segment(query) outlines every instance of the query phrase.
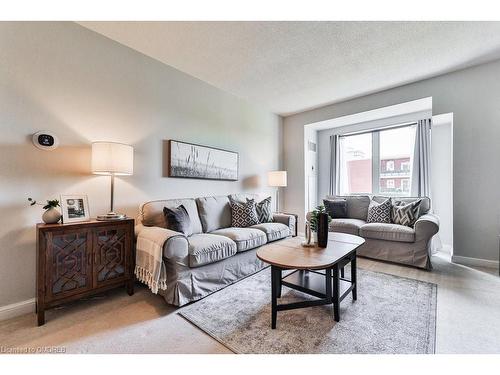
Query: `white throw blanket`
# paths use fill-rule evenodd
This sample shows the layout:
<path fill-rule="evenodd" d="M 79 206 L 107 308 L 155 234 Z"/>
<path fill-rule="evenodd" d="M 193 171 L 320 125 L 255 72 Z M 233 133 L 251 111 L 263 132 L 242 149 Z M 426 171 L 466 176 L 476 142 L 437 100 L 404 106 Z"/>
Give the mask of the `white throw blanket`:
<path fill-rule="evenodd" d="M 165 265 L 163 261 L 163 248 L 166 241 L 170 238 L 177 236 L 182 236 L 182 234 L 166 229 L 158 227 L 143 227 L 139 233 L 137 238 L 136 253 L 136 259 L 135 274 L 138 279 L 149 287 L 154 294 L 157 294 L 159 289 L 163 290 L 167 290 L 167 278 Z"/>

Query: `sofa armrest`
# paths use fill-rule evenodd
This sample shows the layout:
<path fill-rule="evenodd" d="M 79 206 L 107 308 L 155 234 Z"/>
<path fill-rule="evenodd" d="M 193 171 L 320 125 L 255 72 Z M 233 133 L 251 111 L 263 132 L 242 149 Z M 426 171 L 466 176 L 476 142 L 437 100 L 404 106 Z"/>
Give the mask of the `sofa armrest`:
<path fill-rule="evenodd" d="M 415 231 L 416 241 L 423 241 L 421 240 L 429 241 L 439 230 L 439 216 L 429 213 L 421 216 L 415 223 Z"/>
<path fill-rule="evenodd" d="M 141 237 L 142 236 L 154 238 L 158 236 L 158 234 L 162 235 L 165 239 L 163 247 L 163 257 L 170 259 L 181 258 L 185 258 L 188 254 L 188 241 L 186 236 L 182 233 L 178 232 L 168 229 L 154 226 L 150 227 L 139 224 L 135 228 L 136 239 L 140 233 Z"/>
<path fill-rule="evenodd" d="M 273 216 L 273 220 L 274 222 L 281 223 L 286 225 L 290 228 L 290 232 L 292 236 L 297 236 L 297 222 L 296 215 L 283 213 L 274 213 Z"/>

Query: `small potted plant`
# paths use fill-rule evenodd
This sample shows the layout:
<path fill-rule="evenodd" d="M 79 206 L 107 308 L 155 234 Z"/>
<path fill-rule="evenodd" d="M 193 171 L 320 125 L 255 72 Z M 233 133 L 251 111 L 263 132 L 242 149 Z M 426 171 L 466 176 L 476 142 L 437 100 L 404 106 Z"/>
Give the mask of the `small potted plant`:
<path fill-rule="evenodd" d="M 318 205 L 311 213 L 309 222 L 312 234 L 312 239 L 315 244 L 318 240 L 317 236 L 318 228 L 318 224 L 319 220 L 318 219 L 320 214 L 326 213 L 325 207 L 322 205 Z M 329 225 L 332 219 L 328 214 L 328 223 Z"/>
<path fill-rule="evenodd" d="M 35 200 L 31 198 L 27 198 L 30 203 L 30 206 L 41 205 L 45 211 L 42 216 L 42 220 L 47 224 L 54 224 L 58 222 L 61 218 L 61 214 L 57 207 L 59 207 L 59 201 L 56 199 L 46 201 L 46 204 L 42 203 L 39 203 Z"/>

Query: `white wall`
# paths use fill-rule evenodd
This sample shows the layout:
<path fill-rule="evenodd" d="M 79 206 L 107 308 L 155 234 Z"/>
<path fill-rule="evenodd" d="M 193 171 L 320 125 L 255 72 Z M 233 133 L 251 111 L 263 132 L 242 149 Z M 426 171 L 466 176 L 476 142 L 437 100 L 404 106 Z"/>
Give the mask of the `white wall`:
<path fill-rule="evenodd" d="M 448 251 L 452 251 L 453 247 L 453 146 L 453 114 L 444 114 L 433 117 L 431 144 L 431 187 L 433 210 L 439 217 L 440 221 L 440 230 L 439 234 L 444 250 Z"/>
<path fill-rule="evenodd" d="M 500 225 L 500 171 L 498 164 L 500 157 L 500 149 L 498 145 L 500 134 L 500 60 L 490 63 L 410 84 L 359 98 L 286 117 L 284 121 L 284 166 L 288 170 L 289 184 L 285 194 L 285 210 L 302 214 L 299 220 L 304 221 L 304 158 L 303 143 L 304 125 L 426 97 L 433 97 L 433 113 L 454 113 L 454 138 L 453 142 L 454 158 L 453 184 L 454 190 L 454 255 L 492 260 L 498 259 L 498 236 Z"/>
<path fill-rule="evenodd" d="M 0 126 L 2 133 L 0 144 L 0 307 L 35 297 L 35 223 L 40 221 L 42 209 L 28 206 L 27 197 L 33 197 L 40 200 L 57 197 L 61 194 L 82 193 L 88 194 L 91 214 L 105 213 L 109 208 L 109 177 L 90 175 L 90 141 L 109 140 L 132 144 L 135 149 L 134 176 L 117 178 L 115 189 L 115 208 L 135 217 L 139 203 L 148 199 L 224 194 L 246 190 L 274 192 L 267 187 L 266 171 L 280 169 L 282 125 L 279 117 L 121 45 L 76 24 L 55 22 L 29 23 L 1 22 L 0 28 Z M 163 177 L 165 142 L 170 138 L 238 151 L 240 156 L 240 179 L 236 182 L 179 179 Z M 31 133 L 45 129 L 54 131 L 60 138 L 61 146 L 53 152 L 38 151 L 30 142 Z"/>
<path fill-rule="evenodd" d="M 310 211 L 318 205 L 317 188 L 318 174 L 317 176 L 318 164 L 318 132 L 310 127 L 305 127 L 304 130 L 305 134 L 304 138 L 305 158 L 305 174 L 306 178 L 305 183 L 306 184 L 305 191 L 305 210 Z M 309 142 L 315 145 L 316 151 L 311 150 L 309 146 Z M 303 231 L 303 228 L 299 226 L 299 231 Z"/>

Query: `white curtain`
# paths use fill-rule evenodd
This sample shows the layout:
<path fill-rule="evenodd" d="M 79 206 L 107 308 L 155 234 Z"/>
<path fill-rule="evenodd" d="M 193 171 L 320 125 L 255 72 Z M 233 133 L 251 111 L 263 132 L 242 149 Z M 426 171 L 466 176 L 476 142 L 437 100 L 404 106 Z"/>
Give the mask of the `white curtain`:
<path fill-rule="evenodd" d="M 335 195 L 339 194 L 339 135 L 331 135 L 330 138 L 330 174 L 329 195 Z"/>
<path fill-rule="evenodd" d="M 431 213 L 432 211 L 432 199 L 430 177 L 431 179 L 431 137 L 432 119 L 422 119 L 417 122 L 416 128 L 412 179 L 412 195 L 420 197 L 424 196 L 430 198 L 431 202 Z M 431 255 L 436 253 L 443 247 L 438 233 L 431 239 L 430 246 Z"/>
<path fill-rule="evenodd" d="M 431 189 L 430 185 L 431 167 L 431 119 L 423 119 L 418 121 L 416 127 L 415 142 L 413 163 L 412 182 L 412 195 L 420 197 L 425 196 L 431 198 Z"/>

